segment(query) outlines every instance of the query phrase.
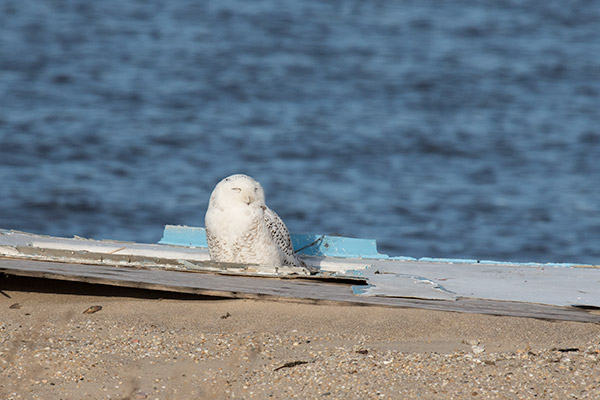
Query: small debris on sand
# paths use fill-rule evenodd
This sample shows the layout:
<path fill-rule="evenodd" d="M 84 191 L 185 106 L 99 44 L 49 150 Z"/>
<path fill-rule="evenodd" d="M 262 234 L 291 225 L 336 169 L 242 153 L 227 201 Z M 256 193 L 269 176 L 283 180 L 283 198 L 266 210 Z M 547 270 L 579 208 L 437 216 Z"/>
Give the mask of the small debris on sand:
<path fill-rule="evenodd" d="M 97 305 L 95 306 L 91 306 L 82 313 L 87 314 L 92 314 L 97 312 L 101 310 L 102 310 L 102 306 Z"/>

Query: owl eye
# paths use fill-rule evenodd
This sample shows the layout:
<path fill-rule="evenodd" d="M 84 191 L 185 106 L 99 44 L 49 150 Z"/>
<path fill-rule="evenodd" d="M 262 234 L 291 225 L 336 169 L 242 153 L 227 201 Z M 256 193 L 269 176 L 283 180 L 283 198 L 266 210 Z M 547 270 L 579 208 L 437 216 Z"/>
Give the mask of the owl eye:
<path fill-rule="evenodd" d="M 234 187 L 232 188 L 230 189 L 237 192 L 241 192 L 241 188 Z"/>

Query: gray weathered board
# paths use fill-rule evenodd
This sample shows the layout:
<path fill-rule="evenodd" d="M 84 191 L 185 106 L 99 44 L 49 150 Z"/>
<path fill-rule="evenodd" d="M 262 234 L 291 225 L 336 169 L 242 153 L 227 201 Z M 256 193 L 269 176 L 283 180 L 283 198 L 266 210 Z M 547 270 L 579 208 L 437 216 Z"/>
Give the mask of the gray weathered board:
<path fill-rule="evenodd" d="M 0 273 L 152 289 L 236 298 L 261 298 L 316 302 L 342 302 L 354 304 L 421 308 L 452 311 L 579 321 L 600 322 L 599 306 L 600 302 L 600 268 L 536 264 L 532 265 L 484 264 L 412 260 L 322 257 L 304 257 L 306 262 L 321 269 L 317 276 L 293 275 L 295 271 L 263 266 L 218 264 L 211 262 L 206 249 L 164 245 L 92 240 L 81 238 L 58 238 L 0 229 Z"/>
<path fill-rule="evenodd" d="M 351 286 L 337 283 L 271 278 L 263 278 L 165 270 L 124 267 L 115 267 L 104 265 L 88 265 L 0 258 L 0 272 L 14 275 L 45 278 L 119 286 L 234 298 L 277 300 L 318 303 L 344 303 L 367 306 L 371 305 L 475 313 L 504 316 L 530 317 L 545 319 L 600 323 L 600 315 L 581 309 L 514 302 L 471 299 L 443 300 L 429 300 L 393 297 L 370 297 L 354 295 Z"/>

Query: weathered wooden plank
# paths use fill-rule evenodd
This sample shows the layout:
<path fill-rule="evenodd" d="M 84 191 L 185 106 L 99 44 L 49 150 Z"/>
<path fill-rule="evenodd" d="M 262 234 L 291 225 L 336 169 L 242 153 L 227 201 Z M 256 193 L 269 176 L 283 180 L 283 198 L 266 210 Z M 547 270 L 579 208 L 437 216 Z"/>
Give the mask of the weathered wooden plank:
<path fill-rule="evenodd" d="M 373 263 L 373 268 L 366 269 L 363 274 L 371 286 L 365 291 L 365 295 L 399 296 L 418 285 L 432 286 L 449 295 L 490 300 L 536 303 L 559 306 L 587 306 L 600 307 L 600 268 L 545 265 L 469 264 L 414 261 L 416 262 L 382 262 Z"/>
<path fill-rule="evenodd" d="M 511 264 L 492 262 L 487 264 L 466 260 L 410 260 L 385 257 L 376 254 L 371 258 L 346 258 L 319 256 L 304 256 L 306 262 L 318 268 L 320 272 L 311 278 L 333 280 L 367 280 L 370 285 L 357 292 L 363 297 L 407 297 L 431 300 L 451 300 L 463 298 L 543 304 L 554 306 L 583 306 L 600 307 L 600 268 L 592 266 L 581 267 L 570 264 Z M 121 266 L 203 271 L 246 276 L 298 277 L 302 271 L 268 266 L 222 264 L 211 262 L 206 248 L 192 248 L 177 246 L 94 240 L 79 238 L 58 238 L 0 229 L 0 256 L 32 260 L 77 264 L 114 265 Z M 318 241 L 321 247 L 335 250 L 334 254 L 348 255 L 363 252 L 373 255 L 377 249 L 371 241 L 358 240 L 359 246 L 354 242 L 340 240 L 332 241 Z M 177 227 L 177 234 L 190 234 L 204 237 L 204 228 Z M 315 237 L 310 237 L 304 241 L 309 243 Z"/>
<path fill-rule="evenodd" d="M 130 268 L 99 265 L 87 265 L 0 258 L 0 272 L 8 274 L 119 286 L 234 298 L 244 298 L 319 303 L 327 303 L 332 302 L 366 306 L 371 305 L 395 307 L 404 307 L 505 316 L 529 317 L 556 320 L 562 320 L 600 323 L 600 315 L 593 312 L 571 308 L 524 303 L 468 299 L 459 299 L 455 301 L 428 300 L 393 297 L 370 297 L 353 295 L 352 286 L 324 282 L 268 278 L 261 278 L 163 270 Z"/>
<path fill-rule="evenodd" d="M 16 258 L 43 261 L 53 261 L 63 263 L 151 267 L 168 269 L 193 270 L 200 270 L 249 276 L 287 276 L 291 278 L 308 275 L 306 270 L 292 267 L 279 267 L 264 265 L 249 265 L 218 263 L 211 261 L 206 248 L 190 248 L 178 246 L 162 245 L 87 239 L 81 238 L 63 238 L 31 234 L 23 232 L 0 230 L 0 257 Z M 354 277 L 346 272 L 343 266 L 337 261 L 333 269 L 322 267 L 317 279 L 346 280 L 354 279 L 364 281 L 362 277 Z M 312 257 L 307 263 L 318 267 L 321 258 Z M 365 269 L 366 265 L 350 264 L 345 267 Z"/>

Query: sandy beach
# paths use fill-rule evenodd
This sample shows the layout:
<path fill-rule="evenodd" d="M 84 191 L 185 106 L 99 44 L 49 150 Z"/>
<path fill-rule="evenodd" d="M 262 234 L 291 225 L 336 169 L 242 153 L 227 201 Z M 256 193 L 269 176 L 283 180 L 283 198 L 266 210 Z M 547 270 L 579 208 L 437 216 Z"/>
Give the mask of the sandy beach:
<path fill-rule="evenodd" d="M 0 275 L 0 398 L 5 399 L 285 399 L 290 398 L 313 399 L 461 399 L 600 398 L 600 325 L 594 324 L 392 308 L 301 304 L 284 302 L 223 299 Z"/>

